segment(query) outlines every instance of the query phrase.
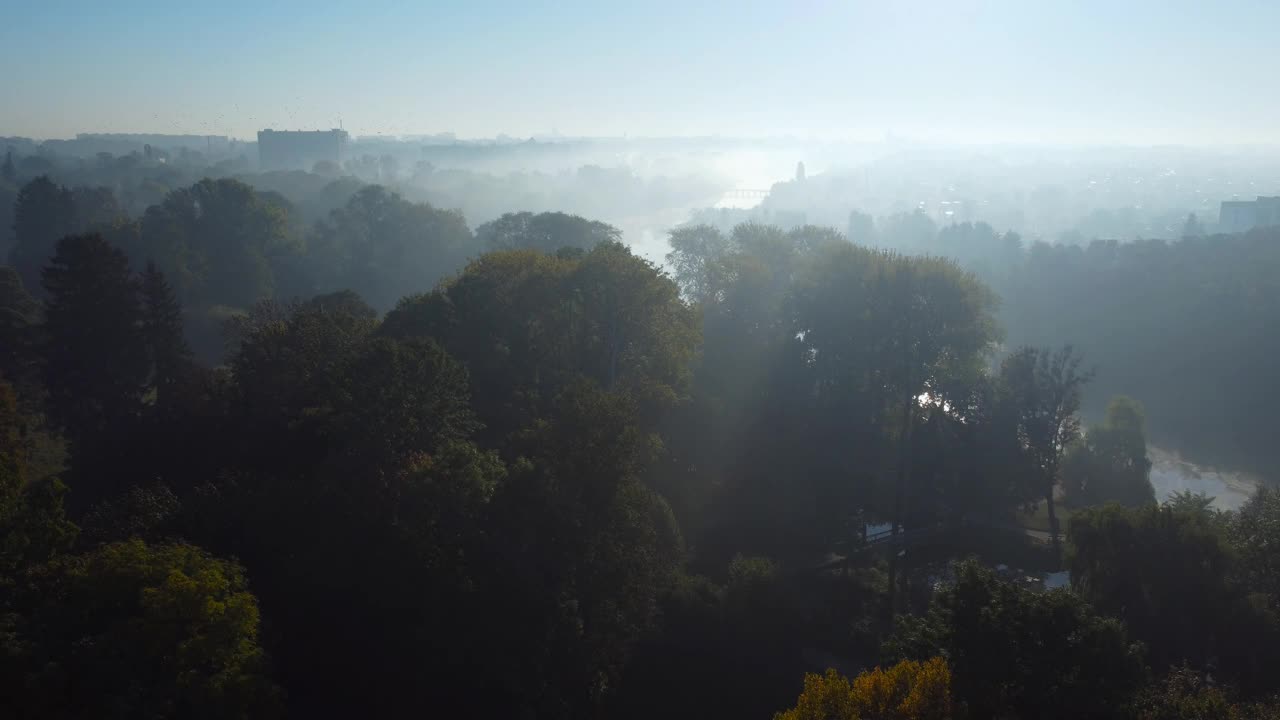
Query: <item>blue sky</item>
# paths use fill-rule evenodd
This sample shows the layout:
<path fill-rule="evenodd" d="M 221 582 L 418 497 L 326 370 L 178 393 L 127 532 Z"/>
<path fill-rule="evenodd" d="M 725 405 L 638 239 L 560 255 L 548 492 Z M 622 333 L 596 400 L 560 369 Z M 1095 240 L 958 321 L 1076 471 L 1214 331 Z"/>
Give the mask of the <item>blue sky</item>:
<path fill-rule="evenodd" d="M 0 0 L 0 134 L 63 138 L 79 131 L 208 133 L 250 137 L 260 127 L 310 128 L 342 125 L 358 135 L 455 132 L 464 137 L 558 132 L 574 135 L 795 135 L 876 140 L 886 134 L 960 142 L 1280 143 L 1279 41 L 1280 2 L 1112 0 L 1052 3 L 1027 0 L 932 2 L 699 2 L 660 0 L 627 3 L 567 2 L 248 2 Z"/>

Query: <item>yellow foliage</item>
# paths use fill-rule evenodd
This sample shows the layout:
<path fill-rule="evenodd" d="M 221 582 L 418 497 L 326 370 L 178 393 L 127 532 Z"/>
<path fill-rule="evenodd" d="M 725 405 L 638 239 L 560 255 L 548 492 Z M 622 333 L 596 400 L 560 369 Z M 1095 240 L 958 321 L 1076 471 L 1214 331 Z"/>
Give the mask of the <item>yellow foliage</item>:
<path fill-rule="evenodd" d="M 951 716 L 950 669 L 942 658 L 933 658 L 924 662 L 904 661 L 887 669 L 876 668 L 859 675 L 851 681 L 829 668 L 824 675 L 806 674 L 803 690 L 794 708 L 776 714 L 773 720 L 945 720 Z"/>

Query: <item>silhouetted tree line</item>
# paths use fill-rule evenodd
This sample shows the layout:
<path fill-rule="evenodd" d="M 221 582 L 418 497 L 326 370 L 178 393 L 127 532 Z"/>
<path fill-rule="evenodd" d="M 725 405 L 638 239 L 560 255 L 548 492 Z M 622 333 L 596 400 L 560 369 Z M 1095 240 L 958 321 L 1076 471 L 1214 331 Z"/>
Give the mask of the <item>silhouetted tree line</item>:
<path fill-rule="evenodd" d="M 1022 348 L 994 363 L 1001 336 L 995 292 L 952 261 L 867 249 L 828 229 L 742 225 L 727 235 L 703 226 L 673 232 L 670 275 L 628 251 L 611 227 L 563 214 L 513 215 L 471 232 L 459 214 L 408 202 L 379 187 L 364 188 L 298 239 L 282 205 L 232 180 L 177 189 L 137 220 L 117 220 L 99 232 L 25 233 L 14 256 L 28 265 L 0 270 L 0 690 L 14 717 L 401 717 L 450 712 L 482 717 L 760 716 L 795 705 L 784 717 L 1196 717 L 1184 705 L 1253 713 L 1274 689 L 1277 598 L 1269 553 L 1280 505 L 1264 490 L 1238 514 L 1219 514 L 1194 495 L 1157 507 L 1149 487 L 1141 406 L 1120 398 L 1104 423 L 1081 434 L 1077 411 L 1090 374 L 1073 349 Z M 953 533 L 936 547 L 943 562 L 986 542 L 1071 568 L 1073 589 L 1039 593 L 1009 583 L 976 562 L 960 564 L 935 592 L 926 550 L 884 553 L 867 544 L 867 524 Z M 1044 502 L 1050 511 L 1052 551 L 1012 527 L 1021 509 Z M 222 307 L 224 353 L 194 351 L 193 324 Z M 829 658 L 857 677 L 801 680 Z M 1055 502 L 1070 507 L 1065 554 L 1058 554 Z M 42 197 L 79 207 L 51 182 Z M 39 301 L 25 289 L 37 257 Z"/>
<path fill-rule="evenodd" d="M 850 216 L 849 237 L 854 242 L 952 258 L 990 285 L 1002 299 L 999 316 L 1011 346 L 1071 344 L 1097 366 L 1097 374 L 1083 400 L 1086 413 L 1101 418 L 1112 395 L 1126 394 L 1142 402 L 1155 439 L 1205 463 L 1229 465 L 1266 474 L 1278 459 L 1269 421 L 1260 413 L 1280 392 L 1270 368 L 1278 340 L 1268 329 L 1280 321 L 1280 227 L 1259 228 L 1243 234 L 1208 236 L 1194 214 L 1188 218 L 1178 239 L 1129 241 L 1101 240 L 1077 244 L 1025 243 L 1015 232 L 1000 233 L 985 223 L 961 223 L 939 228 L 926 214 L 916 212 L 876 221 L 856 211 Z"/>

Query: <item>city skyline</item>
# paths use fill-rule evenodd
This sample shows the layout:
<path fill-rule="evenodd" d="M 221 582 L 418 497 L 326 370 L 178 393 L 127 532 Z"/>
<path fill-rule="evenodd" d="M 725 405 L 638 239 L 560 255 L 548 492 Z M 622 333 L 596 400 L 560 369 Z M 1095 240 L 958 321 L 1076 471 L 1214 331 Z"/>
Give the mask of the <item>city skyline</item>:
<path fill-rule="evenodd" d="M 1263 91 L 1280 56 L 1269 31 L 1280 22 L 1280 6 L 1240 0 L 1217 4 L 1139 2 L 1051 8 L 1006 1 L 914 4 L 741 3 L 692 7 L 662 0 L 639 7 L 605 8 L 583 3 L 544 5 L 507 2 L 359 7 L 332 2 L 254 4 L 237 1 L 200 9 L 140 0 L 104 6 L 75 0 L 19 7 L 0 31 L 0 64 L 12 69 L 0 113 L 0 134 L 42 138 L 71 137 L 77 132 L 142 132 L 223 135 L 249 140 L 259 129 L 345 129 L 356 137 L 453 133 L 465 138 L 505 135 L 801 137 L 874 142 L 890 133 L 927 142 L 1204 145 L 1280 143 L 1280 98 Z"/>

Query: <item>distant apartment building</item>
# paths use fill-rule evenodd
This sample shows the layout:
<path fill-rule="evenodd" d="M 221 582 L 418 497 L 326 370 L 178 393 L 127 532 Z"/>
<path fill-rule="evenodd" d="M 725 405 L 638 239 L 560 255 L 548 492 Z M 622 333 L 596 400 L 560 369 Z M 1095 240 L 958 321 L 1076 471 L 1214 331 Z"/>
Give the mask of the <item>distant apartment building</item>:
<path fill-rule="evenodd" d="M 1256 227 L 1273 226 L 1280 225 L 1280 196 L 1269 197 L 1259 196 L 1255 201 L 1222 201 L 1219 218 L 1219 231 L 1228 233 L 1243 232 Z"/>
<path fill-rule="evenodd" d="M 340 164 L 344 157 L 348 136 L 344 130 L 335 129 L 324 131 L 280 131 L 267 129 L 258 132 L 259 167 L 264 170 L 310 170 L 318 161 L 329 161 Z"/>

